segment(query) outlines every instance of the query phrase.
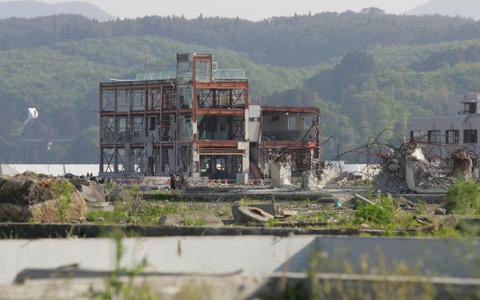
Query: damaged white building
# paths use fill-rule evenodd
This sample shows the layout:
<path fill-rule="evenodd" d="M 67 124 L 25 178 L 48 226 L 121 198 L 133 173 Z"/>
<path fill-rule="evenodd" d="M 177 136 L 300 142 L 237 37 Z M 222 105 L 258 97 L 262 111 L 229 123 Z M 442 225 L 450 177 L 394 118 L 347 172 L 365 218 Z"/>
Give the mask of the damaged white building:
<path fill-rule="evenodd" d="M 419 116 L 411 116 L 408 121 L 408 127 L 410 138 L 418 138 L 425 146 L 430 148 L 440 158 L 444 160 L 448 163 L 453 152 L 458 149 L 463 149 L 472 156 L 473 164 L 475 167 L 478 163 L 479 145 L 478 132 L 480 129 L 480 114 L 479 107 L 480 93 L 476 92 L 471 92 L 464 94 L 459 94 L 451 95 L 449 99 L 448 110 L 447 114 L 443 115 Z"/>

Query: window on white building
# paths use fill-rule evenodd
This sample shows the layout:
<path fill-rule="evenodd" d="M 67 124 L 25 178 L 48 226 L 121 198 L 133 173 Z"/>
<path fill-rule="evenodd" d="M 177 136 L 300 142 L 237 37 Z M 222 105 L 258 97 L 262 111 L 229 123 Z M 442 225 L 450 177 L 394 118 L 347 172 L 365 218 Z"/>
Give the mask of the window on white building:
<path fill-rule="evenodd" d="M 414 131 L 410 131 L 410 138 L 413 139 L 423 139 L 425 136 L 425 132 L 421 130 L 412 130 Z"/>
<path fill-rule="evenodd" d="M 464 143 L 477 143 L 477 130 L 475 129 L 468 129 L 464 130 Z"/>
<path fill-rule="evenodd" d="M 433 143 L 441 143 L 441 131 L 439 130 L 429 130 L 428 133 L 428 142 Z"/>
<path fill-rule="evenodd" d="M 459 130 L 446 130 L 445 136 L 446 134 L 446 141 L 444 141 L 448 144 L 455 144 L 459 143 Z"/>
<path fill-rule="evenodd" d="M 288 119 L 288 130 L 297 130 L 296 120 L 296 116 L 290 116 Z"/>

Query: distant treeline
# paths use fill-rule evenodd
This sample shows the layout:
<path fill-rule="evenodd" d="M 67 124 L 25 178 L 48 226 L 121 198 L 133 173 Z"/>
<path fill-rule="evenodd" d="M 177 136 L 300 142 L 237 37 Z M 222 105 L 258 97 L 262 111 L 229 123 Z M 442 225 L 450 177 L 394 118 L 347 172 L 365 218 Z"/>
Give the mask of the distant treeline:
<path fill-rule="evenodd" d="M 31 19 L 11 18 L 0 22 L 0 50 L 46 46 L 66 41 L 115 37 L 151 35 L 170 39 L 190 44 L 207 45 L 213 48 L 221 47 L 248 54 L 251 60 L 257 63 L 294 67 L 316 64 L 344 55 L 347 51 L 367 49 L 377 44 L 388 45 L 422 45 L 442 42 L 480 38 L 480 23 L 464 18 L 451 18 L 439 16 L 402 16 L 385 14 L 376 10 L 364 10 L 363 13 L 346 12 L 342 13 L 322 13 L 314 15 L 297 15 L 293 17 L 278 17 L 255 22 L 240 19 L 208 18 L 199 17 L 191 20 L 181 17 L 162 17 L 154 16 L 105 22 L 100 22 L 73 15 L 61 15 Z"/>

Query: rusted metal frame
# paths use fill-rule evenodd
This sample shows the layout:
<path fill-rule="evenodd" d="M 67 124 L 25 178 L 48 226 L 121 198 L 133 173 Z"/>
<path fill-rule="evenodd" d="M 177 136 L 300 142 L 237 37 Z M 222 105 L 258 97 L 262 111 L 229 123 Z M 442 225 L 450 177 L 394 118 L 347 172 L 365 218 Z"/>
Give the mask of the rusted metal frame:
<path fill-rule="evenodd" d="M 202 62 L 200 61 L 207 62 L 208 62 L 210 66 L 209 79 L 210 83 L 212 80 L 212 56 L 211 54 L 207 56 L 200 56 L 194 55 L 192 65 L 192 80 L 195 84 L 196 80 L 196 62 Z"/>
<path fill-rule="evenodd" d="M 133 171 L 136 172 L 143 172 L 143 158 L 144 158 L 143 154 L 144 148 L 133 148 L 133 147 L 129 150 L 131 151 L 130 155 L 132 159 L 133 166 Z M 135 150 L 141 150 L 136 153 Z M 137 166 L 139 167 L 135 167 L 135 164 L 139 165 Z"/>
<path fill-rule="evenodd" d="M 127 86 L 136 87 L 142 87 L 146 85 L 151 86 L 153 86 L 168 85 L 172 83 L 174 84 L 175 82 L 175 78 L 171 78 L 173 79 L 150 80 L 127 80 L 121 81 L 103 82 L 101 83 L 102 87 L 108 89 L 112 88 L 129 87 Z"/>
<path fill-rule="evenodd" d="M 152 87 L 149 88 L 149 94 L 151 105 L 150 109 L 148 110 L 156 111 L 160 111 L 162 108 L 162 103 L 163 97 L 164 87 L 163 85 L 158 87 L 155 89 Z M 159 88 L 160 90 L 157 89 Z"/>
<path fill-rule="evenodd" d="M 316 150 L 317 148 L 318 162 L 318 166 L 315 167 L 318 169 L 322 168 L 321 167 L 322 147 L 321 143 L 322 139 L 322 129 L 323 129 L 322 125 L 321 114 L 321 110 L 319 109 L 316 115 L 316 118 L 317 128 L 315 140 L 317 144 Z"/>
<path fill-rule="evenodd" d="M 222 152 L 212 152 L 204 151 L 206 152 L 199 153 L 199 155 L 204 156 L 237 156 L 241 156 L 245 155 L 243 153 L 231 152 L 226 152 L 228 151 Z"/>
<path fill-rule="evenodd" d="M 171 89 L 168 89 L 166 95 L 166 97 L 167 101 L 166 106 L 163 107 L 164 110 L 170 110 L 177 109 L 178 104 L 177 101 L 177 92 L 176 87 L 171 87 Z"/>
<path fill-rule="evenodd" d="M 151 111 L 149 107 L 149 89 L 147 85 L 144 86 L 143 98 L 144 104 L 144 108 L 143 113 L 144 111 L 143 120 L 144 125 L 143 130 L 144 131 L 143 138 L 144 138 L 149 135 L 148 134 L 149 130 L 148 125 L 149 127 L 149 121 L 147 116 L 147 112 L 150 111 Z"/>
<path fill-rule="evenodd" d="M 257 149 L 257 164 L 259 167 L 264 177 L 265 175 L 265 168 L 264 166 L 265 162 L 264 155 L 263 155 L 265 151 L 264 148 L 265 148 L 263 134 L 263 114 L 261 109 L 260 108 L 259 125 L 259 129 L 260 127 L 259 134 L 259 139 Z"/>
<path fill-rule="evenodd" d="M 145 111 L 146 108 L 145 103 L 146 86 L 142 86 L 144 87 L 136 88 L 132 88 L 131 87 L 129 96 L 130 102 L 130 110 L 133 112 L 141 111 Z M 140 95 L 138 94 L 141 93 Z"/>
<path fill-rule="evenodd" d="M 238 142 L 236 141 L 230 140 L 218 141 L 208 140 L 210 141 L 200 140 L 196 142 L 198 148 L 199 147 L 209 147 L 216 148 L 214 147 L 221 148 L 229 148 L 227 147 L 234 148 L 238 149 Z"/>
<path fill-rule="evenodd" d="M 245 91 L 245 109 L 248 109 L 249 107 L 249 84 L 248 79 L 245 84 L 245 86 L 243 90 Z"/>
<path fill-rule="evenodd" d="M 244 109 L 235 109 L 215 108 L 200 108 L 196 110 L 198 115 L 221 116 L 244 116 L 245 112 L 244 113 Z"/>
<path fill-rule="evenodd" d="M 280 106 L 265 106 L 261 105 L 261 111 L 264 112 L 278 112 L 305 113 L 317 113 L 319 112 L 319 108 L 315 107 L 300 107 Z"/>
<path fill-rule="evenodd" d="M 165 113 L 164 111 L 161 115 L 162 122 L 160 125 L 160 141 L 163 142 L 168 142 L 169 140 L 169 136 L 165 133 L 169 133 L 171 125 L 172 117 L 175 117 L 175 114 L 168 112 L 170 113 Z M 168 139 L 164 139 L 165 136 Z"/>
<path fill-rule="evenodd" d="M 142 136 L 142 127 L 144 130 L 145 126 L 146 120 L 144 116 L 142 115 L 140 119 L 140 123 L 138 123 L 136 122 L 136 118 L 140 116 L 131 116 L 131 130 L 134 131 L 130 134 L 132 134 L 132 140 L 136 138 L 142 137 L 143 139 L 145 136 L 145 132 Z M 139 135 L 140 136 L 136 136 L 136 133 L 138 129 Z"/>
<path fill-rule="evenodd" d="M 246 95 L 246 90 L 242 89 L 235 89 L 230 91 L 233 91 L 231 92 L 239 90 L 242 91 L 238 94 L 234 94 L 236 97 L 233 98 L 232 104 L 232 108 L 235 107 L 237 107 L 237 105 L 240 107 L 244 107 L 246 106 L 244 98 L 242 102 L 242 95 L 243 97 Z"/>
<path fill-rule="evenodd" d="M 198 88 L 211 89 L 221 89 L 225 90 L 232 89 L 242 89 L 246 90 L 248 87 L 248 81 L 246 80 L 242 80 L 222 81 L 216 80 L 209 83 L 207 82 L 197 82 L 196 85 Z"/>
<path fill-rule="evenodd" d="M 232 147 L 198 147 L 197 145 L 197 148 L 200 154 L 206 153 L 204 152 L 207 151 L 214 153 L 223 153 L 226 151 L 237 154 L 241 154 L 245 153 L 245 150 L 243 149 L 239 149 Z"/>
<path fill-rule="evenodd" d="M 102 113 L 102 116 L 116 116 L 120 117 L 137 116 L 144 116 L 144 111 L 131 111 L 129 112 L 108 112 Z"/>
<path fill-rule="evenodd" d="M 232 158 L 235 162 L 236 168 L 236 172 L 238 173 L 242 173 L 243 167 L 243 158 L 239 156 L 233 156 Z"/>
<path fill-rule="evenodd" d="M 232 124 L 232 129 L 234 129 L 233 134 L 233 138 L 239 137 L 237 138 L 243 138 L 244 141 L 245 139 L 245 131 L 243 126 L 242 125 L 243 122 L 245 122 L 245 119 L 241 120 L 235 120 L 235 118 L 233 117 L 231 118 Z M 240 135 L 237 134 L 241 133 L 240 134 Z"/>
<path fill-rule="evenodd" d="M 308 143 L 304 141 L 299 141 L 301 142 L 295 141 L 264 141 L 264 145 L 267 147 L 291 147 L 299 149 L 304 148 L 308 148 Z"/>
<path fill-rule="evenodd" d="M 99 108 L 101 113 L 106 112 L 113 112 L 114 107 L 115 106 L 110 104 L 114 104 L 115 98 L 115 89 L 105 89 L 100 86 L 100 103 Z M 105 91 L 109 91 L 107 99 L 104 98 L 104 93 Z M 107 109 L 112 106 L 113 106 L 111 111 L 109 110 L 105 110 Z M 106 104 L 105 106 L 105 102 L 106 100 Z"/>
<path fill-rule="evenodd" d="M 125 171 L 125 167 L 124 160 L 123 158 L 126 156 L 126 152 L 124 146 L 123 148 L 117 147 L 114 148 L 115 158 L 117 159 L 115 162 L 116 170 L 120 171 L 118 172 L 123 172 Z M 123 149 L 124 156 L 121 156 L 119 153 L 120 148 L 121 149 Z M 122 169 L 118 168 L 120 164 L 122 165 Z"/>
<path fill-rule="evenodd" d="M 189 169 L 191 162 L 191 152 L 192 144 L 190 143 L 178 143 L 179 149 L 179 153 L 178 157 L 179 159 L 178 163 L 178 167 L 182 172 L 182 173 L 190 171 L 189 170 Z M 184 152 L 184 153 L 181 152 L 185 151 Z"/>
<path fill-rule="evenodd" d="M 205 103 L 207 103 L 211 106 L 209 107 L 213 107 L 213 103 L 211 103 L 211 99 L 212 101 L 213 99 L 212 95 L 213 91 L 212 89 L 203 89 L 209 92 L 205 94 L 203 93 L 197 96 L 200 96 L 196 99 L 200 101 L 197 102 L 197 107 L 199 108 L 203 108 L 205 107 Z M 196 93 L 196 89 L 198 89 L 197 85 L 195 85 L 195 95 Z"/>
<path fill-rule="evenodd" d="M 107 167 L 105 171 L 106 172 L 113 172 L 112 165 L 112 161 L 114 157 L 114 154 L 110 154 L 106 152 L 105 153 L 105 149 L 113 149 L 111 148 L 101 148 L 102 155 L 103 159 L 101 159 L 105 162 L 106 160 L 106 165 Z M 102 169 L 105 164 L 105 163 L 102 163 Z M 113 150 L 115 151 L 114 148 Z"/>

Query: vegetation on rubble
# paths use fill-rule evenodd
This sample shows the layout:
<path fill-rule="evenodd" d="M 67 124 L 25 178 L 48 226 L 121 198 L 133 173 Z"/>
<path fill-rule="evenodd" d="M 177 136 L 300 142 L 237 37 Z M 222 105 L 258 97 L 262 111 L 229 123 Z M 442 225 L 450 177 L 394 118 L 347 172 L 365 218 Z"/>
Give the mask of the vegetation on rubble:
<path fill-rule="evenodd" d="M 479 189 L 480 187 L 479 183 L 473 180 L 467 181 L 463 179 L 459 179 L 454 183 L 450 185 L 448 190 L 446 194 L 446 206 L 447 212 L 455 214 L 480 214 L 480 193 Z"/>
<path fill-rule="evenodd" d="M 67 222 L 72 192 L 73 192 L 75 188 L 69 181 L 65 180 L 57 180 L 54 185 L 55 196 L 55 200 L 57 200 L 57 210 L 60 222 L 64 223 Z"/>
<path fill-rule="evenodd" d="M 378 195 L 374 205 L 361 201 L 359 203 L 355 212 L 354 223 L 358 225 L 365 223 L 370 224 L 385 226 L 389 226 L 393 225 L 395 216 L 394 209 L 394 204 L 391 195 Z"/>
<path fill-rule="evenodd" d="M 405 209 L 405 199 L 395 198 L 389 195 L 366 193 L 365 196 L 376 204 L 375 205 L 359 200 L 346 202 L 339 206 L 333 203 L 327 203 L 311 199 L 290 201 L 286 200 L 276 200 L 277 204 L 284 209 L 297 211 L 298 214 L 284 219 L 276 218 L 268 222 L 264 226 L 271 227 L 299 226 L 309 228 L 337 230 L 350 229 L 369 229 L 380 232 L 384 231 L 384 235 L 425 236 L 449 238 L 475 237 L 480 235 L 480 227 L 466 222 L 451 222 L 449 216 L 434 216 L 434 210 L 440 206 L 429 204 L 422 200 L 415 203 L 409 202 L 412 206 Z M 159 193 L 164 200 L 153 201 L 147 196 L 149 200 L 138 198 L 134 200 L 115 203 L 113 211 L 88 211 L 86 221 L 98 224 L 158 225 L 161 217 L 167 215 L 174 215 L 187 216 L 183 225 L 188 226 L 205 226 L 203 222 L 188 218 L 188 215 L 194 215 L 200 213 L 211 214 L 222 220 L 233 220 L 231 208 L 234 202 L 220 202 L 200 201 L 181 199 L 180 193 L 168 191 L 155 191 L 152 195 Z M 258 203 L 268 203 L 263 200 L 244 197 L 234 204 L 250 205 Z M 249 224 L 245 226 L 260 226 L 257 224 Z M 363 235 L 369 235 L 368 230 Z M 172 197 L 167 201 L 168 195 Z"/>

